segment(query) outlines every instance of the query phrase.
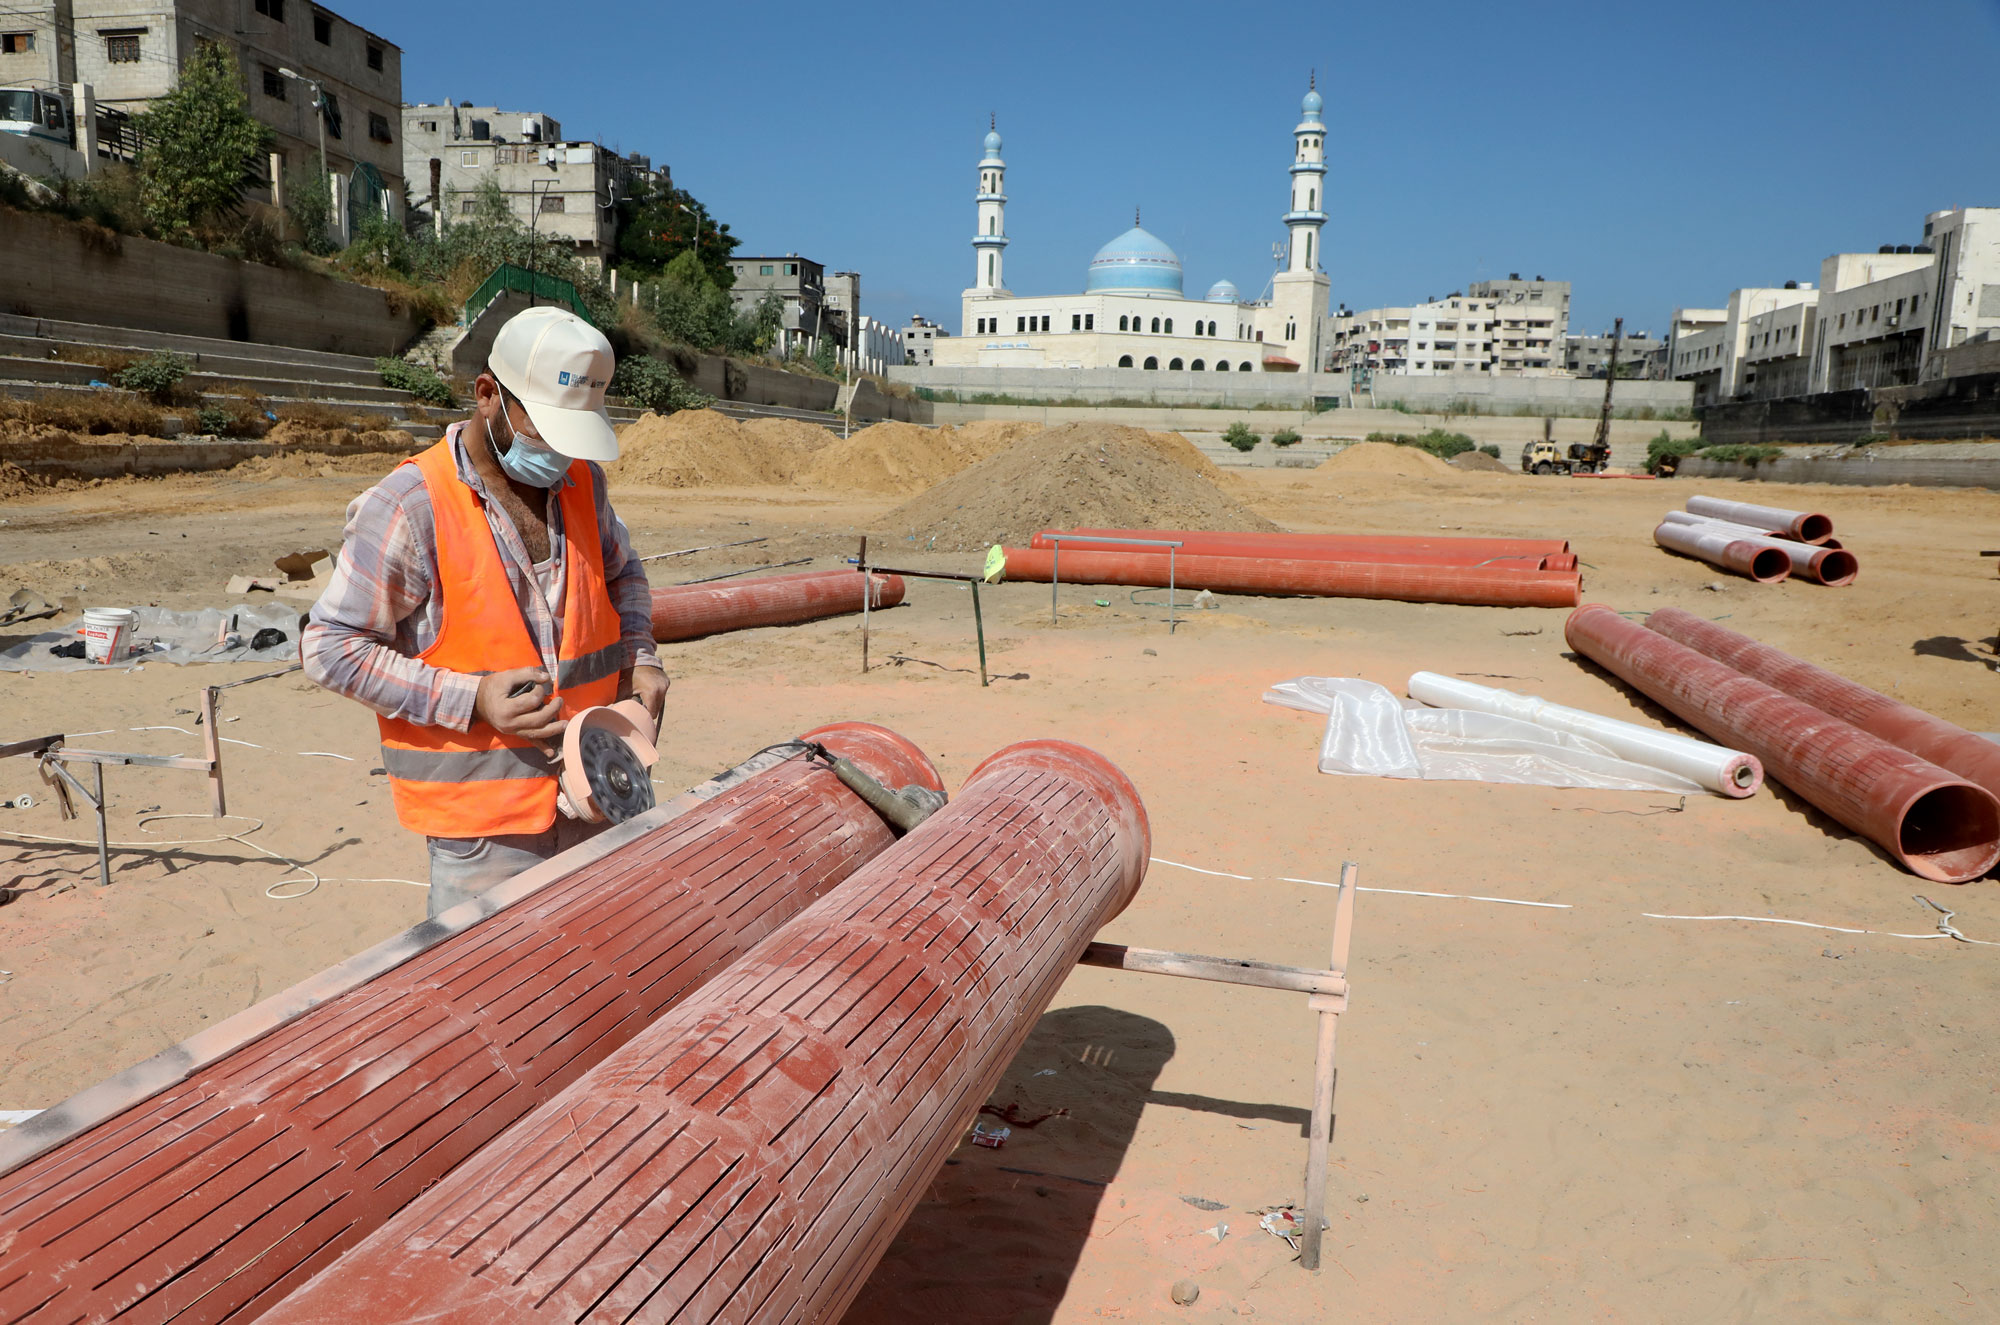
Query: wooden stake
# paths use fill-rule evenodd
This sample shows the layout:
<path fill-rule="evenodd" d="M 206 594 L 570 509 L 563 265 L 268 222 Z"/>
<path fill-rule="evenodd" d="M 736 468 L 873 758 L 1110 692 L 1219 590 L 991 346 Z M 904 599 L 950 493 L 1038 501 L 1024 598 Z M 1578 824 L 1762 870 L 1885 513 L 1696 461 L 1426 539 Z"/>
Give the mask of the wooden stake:
<path fill-rule="evenodd" d="M 1310 994 L 1309 1005 L 1318 1015 L 1319 1020 L 1305 1190 L 1300 1262 L 1305 1270 L 1318 1270 L 1320 1263 L 1331 1141 L 1334 1127 L 1333 1107 L 1337 1076 L 1335 1059 L 1338 1015 L 1346 1006 L 1346 994 Z M 1342 868 L 1332 947 L 1332 970 L 1344 977 L 1349 951 L 1358 865 L 1347 861 Z"/>
<path fill-rule="evenodd" d="M 872 579 L 864 578 L 864 589 L 861 672 L 865 675 L 869 668 L 870 622 L 870 611 L 873 595 Z M 866 578 L 870 574 L 867 561 L 867 536 L 862 535 L 860 541 L 857 563 L 859 571 Z"/>
<path fill-rule="evenodd" d="M 209 776 L 213 817 L 225 817 L 227 813 L 219 745 L 220 741 L 217 712 L 218 691 L 216 687 L 206 687 L 201 691 L 200 706 L 204 729 L 205 751 L 209 765 Z"/>

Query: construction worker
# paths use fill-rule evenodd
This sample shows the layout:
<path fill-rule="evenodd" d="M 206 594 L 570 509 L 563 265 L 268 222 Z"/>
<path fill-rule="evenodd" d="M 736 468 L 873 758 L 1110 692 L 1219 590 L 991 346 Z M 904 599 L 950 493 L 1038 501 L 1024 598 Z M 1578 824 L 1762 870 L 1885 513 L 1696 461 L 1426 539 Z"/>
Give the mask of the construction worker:
<path fill-rule="evenodd" d="M 569 311 L 537 306 L 516 315 L 501 328 L 475 385 L 472 416 L 351 503 L 337 566 L 302 635 L 303 664 L 308 678 L 375 711 L 396 809 L 403 826 L 428 837 L 431 917 L 582 841 L 600 828 L 559 813 L 555 763 L 566 720 L 585 708 L 637 696 L 658 720 L 669 684 L 654 651 L 647 577 L 607 497 L 601 464 L 618 456 L 618 440 L 602 407 L 614 355 L 604 335 Z"/>

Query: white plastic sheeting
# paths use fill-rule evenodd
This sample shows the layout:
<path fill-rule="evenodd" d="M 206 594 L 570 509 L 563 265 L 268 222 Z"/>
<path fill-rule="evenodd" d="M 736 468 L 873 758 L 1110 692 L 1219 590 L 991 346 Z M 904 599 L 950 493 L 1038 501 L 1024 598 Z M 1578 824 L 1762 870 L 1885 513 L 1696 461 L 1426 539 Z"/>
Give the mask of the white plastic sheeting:
<path fill-rule="evenodd" d="M 1263 696 L 1264 702 L 1328 716 L 1317 763 L 1321 772 L 1333 774 L 1690 794 L 1704 793 L 1698 782 L 1619 757 L 1595 740 L 1509 717 L 1463 709 L 1434 709 L 1402 702 L 1385 687 L 1359 678 L 1300 677 L 1274 685 Z"/>
<path fill-rule="evenodd" d="M 257 604 L 245 603 L 234 608 L 181 611 L 142 606 L 131 609 L 138 615 L 133 638 L 144 648 L 117 664 L 105 665 L 52 655 L 48 649 L 80 639 L 80 619 L 58 630 L 44 632 L 0 650 L 0 671 L 119 671 L 151 662 L 182 664 L 216 662 L 285 662 L 297 659 L 299 651 L 299 619 L 309 604 L 268 600 Z M 285 640 L 261 650 L 249 649 L 248 642 L 264 627 L 283 631 Z M 232 619 L 239 647 L 224 649 L 217 640 Z"/>

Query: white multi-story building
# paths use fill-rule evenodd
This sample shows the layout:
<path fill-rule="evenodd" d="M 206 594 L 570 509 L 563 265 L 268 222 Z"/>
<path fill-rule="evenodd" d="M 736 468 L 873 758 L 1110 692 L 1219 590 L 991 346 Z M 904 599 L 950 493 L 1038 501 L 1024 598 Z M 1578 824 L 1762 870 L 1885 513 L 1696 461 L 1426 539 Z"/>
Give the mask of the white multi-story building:
<path fill-rule="evenodd" d="M 1246 301 L 1232 282 L 1218 279 L 1199 300 L 1184 294 L 1182 264 L 1172 249 L 1137 223 L 1094 255 L 1081 295 L 1017 296 L 1005 285 L 1005 167 L 997 126 L 986 135 L 975 202 L 975 284 L 963 293 L 961 336 L 928 338 L 931 362 L 946 367 L 1109 368 L 1177 372 L 1252 372 L 1312 369 L 1323 357 L 1329 279 L 1321 266 L 1320 231 L 1326 220 L 1323 99 L 1314 86 L 1303 99 L 1301 119 L 1294 131 L 1283 267 L 1272 277 L 1269 298 Z"/>
<path fill-rule="evenodd" d="M 1963 344 L 2000 339 L 2000 208 L 1961 208 L 1931 213 L 1926 219 L 1922 245 L 1886 245 L 1874 254 L 1836 254 L 1822 261 L 1819 288 L 1791 281 L 1781 288 L 1747 288 L 1734 291 L 1725 310 L 1678 310 L 1670 352 L 1672 377 L 1694 383 L 1696 405 L 1739 399 L 1762 399 L 1911 384 L 1944 374 L 1941 352 Z"/>
<path fill-rule="evenodd" d="M 1456 293 L 1417 305 L 1338 313 L 1333 319 L 1330 340 L 1334 367 L 1351 369 L 1363 366 L 1390 375 L 1429 376 L 1481 373 L 1520 376 L 1553 376 L 1563 372 L 1565 305 L 1509 302 L 1500 292 L 1479 295 Z M 1560 284 L 1566 306 L 1568 284 Z"/>
<path fill-rule="evenodd" d="M 638 188 L 664 185 L 669 178 L 640 153 L 623 156 L 595 142 L 565 140 L 560 122 L 545 113 L 456 104 L 421 103 L 401 108 L 404 166 L 411 183 L 413 207 L 437 220 L 445 213 L 471 214 L 488 182 L 496 185 L 513 211 L 540 234 L 571 240 L 579 257 L 601 269 L 615 252 L 618 202 Z"/>

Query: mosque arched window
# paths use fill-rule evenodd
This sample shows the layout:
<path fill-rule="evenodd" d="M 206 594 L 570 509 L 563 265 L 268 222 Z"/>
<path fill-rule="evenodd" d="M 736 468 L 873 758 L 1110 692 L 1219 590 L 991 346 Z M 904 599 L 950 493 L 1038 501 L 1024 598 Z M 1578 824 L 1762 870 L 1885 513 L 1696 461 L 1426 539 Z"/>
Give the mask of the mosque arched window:
<path fill-rule="evenodd" d="M 1217 323 L 1211 320 L 1207 325 L 1207 334 L 1212 337 L 1217 334 Z"/>
<path fill-rule="evenodd" d="M 1202 371 L 1206 366 L 1205 361 L 1198 358 L 1191 362 L 1190 369 L 1193 371 Z"/>
<path fill-rule="evenodd" d="M 1170 360 L 1168 366 L 1169 370 L 1176 371 L 1182 370 L 1184 366 L 1182 359 L 1177 357 Z"/>
<path fill-rule="evenodd" d="M 1169 318 L 1165 320 L 1165 333 L 1170 335 L 1173 334 L 1173 320 Z"/>
<path fill-rule="evenodd" d="M 1245 360 L 1239 367 L 1238 371 L 1243 372 L 1249 372 L 1253 371 L 1253 367 L 1252 362 Z"/>
<path fill-rule="evenodd" d="M 1159 333 L 1161 329 L 1159 317 L 1154 317 L 1151 321 L 1151 332 L 1155 333 Z"/>
<path fill-rule="evenodd" d="M 990 286 L 995 283 L 995 259 L 992 254 L 988 254 L 987 261 L 987 282 Z"/>
<path fill-rule="evenodd" d="M 1119 330 L 1124 331 L 1128 330 L 1128 319 L 1127 315 L 1120 315 L 1119 322 Z M 1121 366 L 1129 366 L 1129 362 L 1127 364 Z"/>
<path fill-rule="evenodd" d="M 1316 189 L 1309 187 L 1308 198 L 1308 210 L 1312 210 L 1316 208 Z"/>
<path fill-rule="evenodd" d="M 1215 370 L 1221 372 L 1226 372 L 1230 370 L 1231 366 L 1229 362 L 1225 360 L 1219 360 L 1215 365 Z"/>
<path fill-rule="evenodd" d="M 1148 356 L 1144 362 L 1143 369 L 1150 370 L 1157 370 L 1159 365 L 1156 357 Z"/>
<path fill-rule="evenodd" d="M 1129 368 L 1133 367 L 1133 361 L 1132 356 L 1128 354 L 1120 357 L 1117 366 L 1121 368 Z"/>
<path fill-rule="evenodd" d="M 1311 270 L 1313 266 L 1313 235 L 1309 232 L 1306 237 L 1305 262 L 1307 269 Z"/>

